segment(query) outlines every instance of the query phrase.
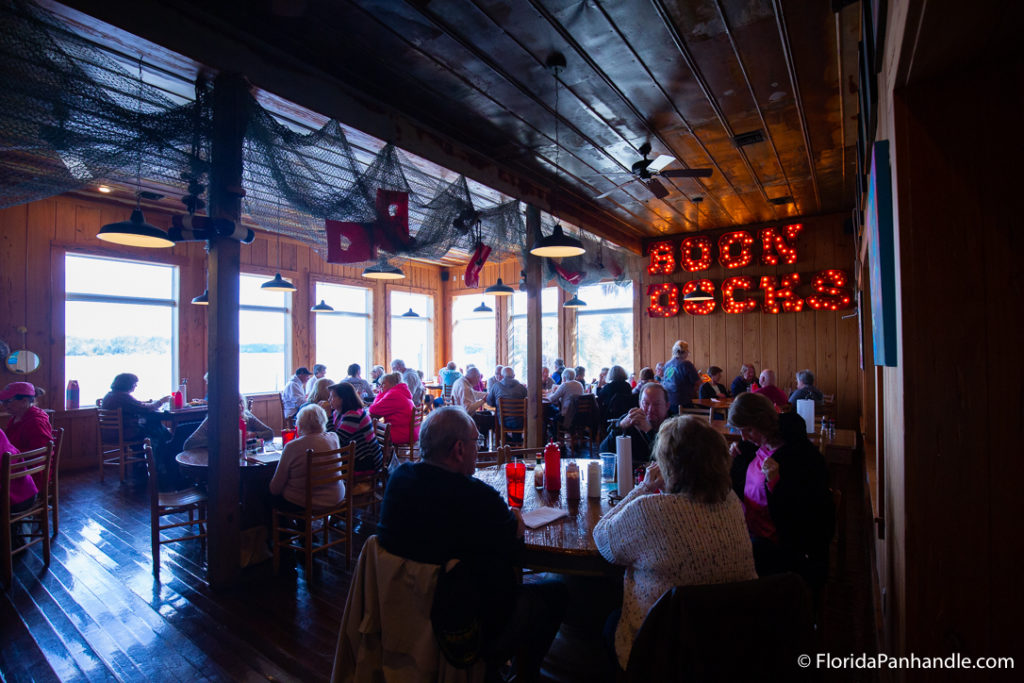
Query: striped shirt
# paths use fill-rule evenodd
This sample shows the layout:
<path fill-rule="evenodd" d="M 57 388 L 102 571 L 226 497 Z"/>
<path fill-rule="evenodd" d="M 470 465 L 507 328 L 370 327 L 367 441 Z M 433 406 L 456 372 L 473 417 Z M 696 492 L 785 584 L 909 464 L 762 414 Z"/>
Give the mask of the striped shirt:
<path fill-rule="evenodd" d="M 338 434 L 340 445 L 344 446 L 351 442 L 356 442 L 355 468 L 356 472 L 372 471 L 381 465 L 383 457 L 380 445 L 376 439 L 371 418 L 365 408 L 346 412 L 343 415 L 334 410 L 332 417 L 333 430 Z"/>

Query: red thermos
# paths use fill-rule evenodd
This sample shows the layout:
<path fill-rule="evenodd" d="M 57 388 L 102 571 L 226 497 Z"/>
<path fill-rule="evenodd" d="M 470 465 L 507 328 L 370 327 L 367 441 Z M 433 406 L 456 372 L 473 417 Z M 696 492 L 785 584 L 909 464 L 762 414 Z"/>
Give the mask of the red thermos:
<path fill-rule="evenodd" d="M 558 491 L 561 487 L 561 454 L 559 446 L 553 440 L 546 445 L 544 452 L 544 488 L 551 491 Z"/>

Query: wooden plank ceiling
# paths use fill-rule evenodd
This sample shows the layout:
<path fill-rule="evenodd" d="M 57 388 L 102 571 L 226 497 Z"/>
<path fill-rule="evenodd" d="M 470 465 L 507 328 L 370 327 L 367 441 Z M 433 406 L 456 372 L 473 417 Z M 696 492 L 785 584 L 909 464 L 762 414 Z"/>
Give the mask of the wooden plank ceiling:
<path fill-rule="evenodd" d="M 206 0 L 67 0 L 67 5 L 216 69 L 242 71 L 256 86 L 383 139 L 637 251 L 645 237 L 847 210 L 855 204 L 856 45 L 859 27 L 857 6 L 834 13 L 828 2 L 799 0 L 339 0 L 223 0 L 212 4 Z M 628 173 L 645 142 L 652 146 L 651 158 L 664 153 L 678 159 L 665 169 L 711 168 L 710 178 L 661 178 L 669 194 L 658 200 L 641 182 L 629 182 L 602 199 L 594 199 L 630 177 L 600 175 Z M 564 54 L 566 66 L 556 78 L 544 65 L 553 52 Z M 739 146 L 735 136 L 760 132 L 761 141 Z"/>

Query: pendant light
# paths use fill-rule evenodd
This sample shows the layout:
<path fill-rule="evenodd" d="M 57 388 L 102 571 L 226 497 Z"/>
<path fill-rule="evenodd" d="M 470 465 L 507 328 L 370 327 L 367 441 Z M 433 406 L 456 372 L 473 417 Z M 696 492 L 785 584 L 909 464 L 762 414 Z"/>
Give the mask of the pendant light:
<path fill-rule="evenodd" d="M 511 287 L 504 284 L 502 278 L 499 277 L 494 285 L 487 287 L 484 291 L 485 294 L 491 294 L 497 296 L 511 296 L 515 290 Z"/>
<path fill-rule="evenodd" d="M 192 304 L 205 306 L 209 304 L 208 289 L 204 289 L 204 291 L 202 294 L 195 297 L 191 301 Z"/>
<path fill-rule="evenodd" d="M 709 301 L 714 299 L 713 294 L 703 290 L 702 286 L 698 284 L 697 289 L 687 294 L 683 297 L 684 301 L 697 302 Z M 703 201 L 703 197 L 693 197 L 691 201 L 697 205 L 697 216 L 696 227 L 699 232 L 700 205 Z"/>
<path fill-rule="evenodd" d="M 310 311 L 316 313 L 330 312 L 335 310 L 334 308 L 326 304 L 323 298 L 319 303 L 311 307 Z"/>
<path fill-rule="evenodd" d="M 298 288 L 292 283 L 284 279 L 278 271 L 273 278 L 261 284 L 261 289 L 268 291 L 296 292 Z M 280 266 L 280 231 L 282 227 L 280 209 L 280 198 L 278 198 L 277 205 L 277 258 L 278 266 Z"/>
<path fill-rule="evenodd" d="M 481 304 L 473 309 L 473 312 L 480 313 L 488 313 L 493 312 L 493 309 L 486 304 L 486 302 L 482 301 Z"/>
<path fill-rule="evenodd" d="M 579 299 L 577 294 L 574 294 L 573 297 L 566 301 L 563 305 L 564 308 L 576 308 L 583 307 L 587 305 L 585 301 Z"/>
<path fill-rule="evenodd" d="M 386 257 L 382 257 L 377 264 L 368 267 L 362 272 L 362 276 L 369 279 L 389 280 L 402 279 L 405 277 L 404 273 L 400 268 L 389 263 Z"/>
<path fill-rule="evenodd" d="M 414 311 L 410 305 L 410 309 L 399 317 L 408 318 L 420 318 L 419 314 Z"/>
<path fill-rule="evenodd" d="M 141 199 L 142 133 L 138 131 L 137 167 L 136 180 L 137 187 L 136 194 L 137 203 L 128 220 L 104 225 L 97 234 L 98 239 L 108 242 L 129 246 L 156 248 L 173 247 L 175 243 L 169 238 L 166 232 L 146 222 L 141 209 Z M 139 65 L 139 75 L 138 112 L 141 116 L 141 103 L 143 94 L 142 67 L 142 59 L 140 54 Z"/>
<path fill-rule="evenodd" d="M 585 250 L 581 241 L 569 235 L 564 234 L 560 224 L 556 222 L 552 235 L 545 237 L 541 234 L 530 250 L 531 254 L 542 257 L 570 257 L 584 254 Z M 559 167 L 560 146 L 559 135 L 559 108 L 558 101 L 560 81 L 558 77 L 566 66 L 565 56 L 558 52 L 554 52 L 547 57 L 546 67 L 553 75 L 555 82 L 555 145 L 556 157 L 554 167 L 557 175 Z"/>

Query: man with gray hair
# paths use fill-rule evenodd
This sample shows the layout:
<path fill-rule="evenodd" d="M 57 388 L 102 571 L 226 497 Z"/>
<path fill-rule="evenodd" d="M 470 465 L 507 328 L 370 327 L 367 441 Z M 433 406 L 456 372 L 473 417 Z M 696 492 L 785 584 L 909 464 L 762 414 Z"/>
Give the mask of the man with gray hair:
<path fill-rule="evenodd" d="M 527 397 L 527 388 L 515 378 L 514 369 L 510 366 L 502 367 L 502 378 L 500 382 L 495 382 L 489 389 L 486 399 L 486 404 L 498 408 L 498 400 L 502 398 L 509 399 L 522 399 Z M 517 417 L 508 417 L 503 424 L 505 428 L 517 430 L 523 428 L 522 419 Z M 519 437 L 515 433 L 512 437 Z"/>
<path fill-rule="evenodd" d="M 804 399 L 809 399 L 815 401 L 816 405 L 821 406 L 824 398 L 823 394 L 818 388 L 814 386 L 815 378 L 813 372 L 809 369 L 800 370 L 796 375 L 797 387 L 789 396 L 788 402 L 795 407 L 797 400 Z"/>
<path fill-rule="evenodd" d="M 418 562 L 444 566 L 454 558 L 465 564 L 463 588 L 479 598 L 476 616 L 482 632 L 481 654 L 491 674 L 513 654 L 517 653 L 518 680 L 537 680 L 542 660 L 558 630 L 567 600 L 565 586 L 557 581 L 517 585 L 516 570 L 523 547 L 524 528 L 519 510 L 509 510 L 498 491 L 473 476 L 476 466 L 478 434 L 473 422 L 463 409 L 449 405 L 430 412 L 422 425 L 419 444 L 423 462 L 402 464 L 390 477 L 383 501 L 378 532 L 379 543 L 388 553 Z"/>
<path fill-rule="evenodd" d="M 406 367 L 404 360 L 400 359 L 394 359 L 391 363 L 392 371 L 400 373 L 402 380 L 409 388 L 415 406 L 421 406 L 425 389 L 423 383 L 417 371 Z"/>

